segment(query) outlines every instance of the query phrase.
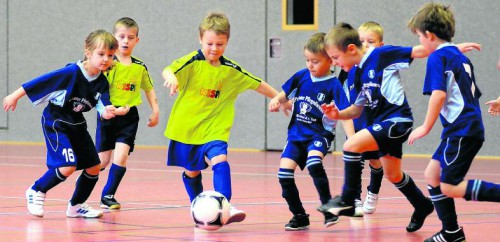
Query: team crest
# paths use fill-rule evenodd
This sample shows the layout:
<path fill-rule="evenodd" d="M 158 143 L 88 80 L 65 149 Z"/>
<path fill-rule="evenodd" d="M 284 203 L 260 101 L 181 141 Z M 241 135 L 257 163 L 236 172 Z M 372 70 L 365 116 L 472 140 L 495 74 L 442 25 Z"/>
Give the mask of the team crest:
<path fill-rule="evenodd" d="M 382 129 L 382 128 L 379 124 L 375 124 L 374 126 L 373 124 L 373 130 L 378 132 L 379 131 L 383 130 Z"/>
<path fill-rule="evenodd" d="M 325 98 L 325 94 L 321 93 L 318 93 L 317 98 L 318 101 L 323 101 Z"/>
<path fill-rule="evenodd" d="M 375 71 L 374 70 L 370 70 L 368 73 L 368 77 L 372 79 L 375 77 Z"/>
<path fill-rule="evenodd" d="M 300 105 L 300 114 L 304 115 L 312 109 L 311 105 L 305 102 L 301 102 Z"/>
<path fill-rule="evenodd" d="M 322 146 L 322 142 L 320 141 L 314 141 L 314 146 L 317 147 L 321 147 Z"/>
<path fill-rule="evenodd" d="M 101 96 L 101 93 L 97 92 L 96 93 L 94 96 L 95 100 L 99 100 Z"/>

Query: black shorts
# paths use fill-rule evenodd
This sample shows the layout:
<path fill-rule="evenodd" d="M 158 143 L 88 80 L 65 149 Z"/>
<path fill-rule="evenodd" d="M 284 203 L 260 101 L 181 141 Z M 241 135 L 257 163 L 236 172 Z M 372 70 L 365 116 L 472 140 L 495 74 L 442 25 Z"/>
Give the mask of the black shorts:
<path fill-rule="evenodd" d="M 115 149 L 115 145 L 117 142 L 124 143 L 130 146 L 129 153 L 133 151 L 134 147 L 135 139 L 138 128 L 139 120 L 139 116 L 138 112 L 137 107 L 131 107 L 129 111 L 126 115 L 120 116 L 115 116 L 114 118 L 107 120 L 101 120 L 100 116 L 97 119 L 96 142 L 96 148 L 98 152 L 101 152 Z"/>
<path fill-rule="evenodd" d="M 402 158 L 402 148 L 403 144 L 408 138 L 412 130 L 413 122 L 389 121 L 383 121 L 383 122 L 372 125 L 366 128 L 372 135 L 376 141 L 379 148 L 379 157 L 383 156 L 388 155 L 398 158 Z"/>

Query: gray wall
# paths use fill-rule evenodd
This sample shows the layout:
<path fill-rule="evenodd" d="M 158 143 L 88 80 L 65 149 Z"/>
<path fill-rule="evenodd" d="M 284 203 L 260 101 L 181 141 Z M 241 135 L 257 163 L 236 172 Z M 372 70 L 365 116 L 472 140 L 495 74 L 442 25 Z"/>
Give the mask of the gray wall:
<path fill-rule="evenodd" d="M 231 1 L 213 0 L 156 1 L 152 0 L 138 1 L 126 0 L 94 1 L 32 0 L 14 1 L 0 0 L 0 95 L 4 96 L 18 88 L 21 84 L 37 76 L 82 58 L 84 39 L 88 33 L 98 28 L 111 29 L 115 20 L 124 16 L 132 17 L 139 23 L 141 40 L 135 50 L 135 55 L 144 60 L 156 84 L 156 89 L 161 109 L 159 126 L 150 129 L 146 125 L 150 110 L 145 99 L 140 109 L 141 121 L 136 144 L 141 145 L 166 145 L 168 141 L 163 134 L 172 104 L 175 99 L 168 96 L 161 77 L 161 70 L 173 60 L 199 47 L 197 27 L 201 19 L 211 10 L 222 11 L 228 15 L 232 26 L 231 37 L 225 55 L 235 60 L 253 74 L 262 77 L 279 90 L 282 83 L 296 71 L 305 66 L 302 50 L 304 42 L 314 31 L 281 31 L 281 0 L 235 0 Z M 483 51 L 468 54 L 474 64 L 479 86 L 483 93 L 482 102 L 498 97 L 500 91 L 498 85 L 498 72 L 495 68 L 499 47 L 499 6 L 496 0 L 483 0 L 470 5 L 470 0 L 443 1 L 451 4 L 456 15 L 457 31 L 455 42 L 474 41 L 483 44 Z M 406 28 L 407 21 L 425 1 L 399 1 L 381 0 L 373 1 L 321 0 L 319 8 L 319 31 L 327 32 L 336 22 L 344 21 L 356 26 L 371 19 L 380 23 L 385 27 L 385 43 L 399 45 L 417 45 L 419 40 Z M 288 119 L 281 114 L 267 112 L 267 100 L 255 92 L 247 92 L 242 94 L 236 104 L 236 116 L 230 140 L 230 148 L 281 149 L 286 139 L 286 127 Z M 0 112 L 0 127 L 9 127 L 0 130 L 0 141 L 44 142 L 39 123 L 42 107 L 33 107 L 26 98 L 19 101 L 17 111 L 7 114 Z M 410 69 L 402 72 L 410 103 L 415 113 L 416 125 L 421 124 L 427 107 L 428 98 L 420 94 L 425 68 L 425 60 L 415 60 Z M 487 131 L 487 141 L 481 151 L 482 155 L 500 155 L 500 151 L 496 147 L 500 140 L 497 134 L 500 120 L 486 114 L 487 106 L 483 106 L 484 120 Z M 415 145 L 405 147 L 405 153 L 432 153 L 439 139 L 440 127 L 438 122 L 431 134 Z M 271 37 L 282 37 L 282 58 L 272 60 L 268 56 L 268 42 Z M 86 114 L 91 132 L 95 129 L 95 112 Z M 340 151 L 343 141 L 343 133 L 340 127 L 336 149 Z"/>

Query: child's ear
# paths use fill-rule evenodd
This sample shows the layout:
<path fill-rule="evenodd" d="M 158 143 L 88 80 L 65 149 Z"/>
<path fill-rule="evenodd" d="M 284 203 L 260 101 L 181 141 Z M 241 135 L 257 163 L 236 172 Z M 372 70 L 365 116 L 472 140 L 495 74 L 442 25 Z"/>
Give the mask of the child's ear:
<path fill-rule="evenodd" d="M 349 44 L 347 47 L 347 48 L 346 52 L 353 53 L 353 52 L 357 51 L 358 48 L 357 47 L 355 44 Z"/>

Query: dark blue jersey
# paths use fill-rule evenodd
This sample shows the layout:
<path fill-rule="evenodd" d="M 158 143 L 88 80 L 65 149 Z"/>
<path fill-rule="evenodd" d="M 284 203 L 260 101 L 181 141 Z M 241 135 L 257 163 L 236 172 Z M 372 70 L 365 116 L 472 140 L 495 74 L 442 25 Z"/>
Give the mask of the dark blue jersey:
<path fill-rule="evenodd" d="M 321 106 L 323 104 L 328 104 L 334 101 L 340 110 L 344 109 L 350 105 L 339 81 L 334 75 L 330 75 L 320 78 L 312 77 L 308 69 L 302 69 L 293 75 L 289 80 L 284 83 L 282 87 L 288 98 L 294 100 L 292 116 L 288 129 L 288 140 L 305 140 L 310 139 L 317 134 L 326 137 L 330 143 L 335 135 L 335 131 L 336 121 L 328 119 L 323 113 Z"/>
<path fill-rule="evenodd" d="M 403 122 L 412 122 L 413 120 L 411 109 L 406 98 L 399 72 L 402 69 L 408 68 L 411 61 L 411 57 L 412 47 L 401 47 L 388 45 L 380 47 L 368 49 L 357 69 L 352 70 L 351 77 L 355 78 L 354 83 L 359 89 L 359 94 L 356 99 L 355 105 L 360 106 L 364 106 L 364 111 L 366 115 L 366 124 L 370 125 L 388 120 Z"/>
<path fill-rule="evenodd" d="M 86 77 L 77 63 L 72 63 L 60 69 L 48 73 L 38 77 L 22 85 L 28 97 L 35 106 L 44 102 L 49 102 L 44 111 L 44 118 L 51 120 L 59 120 L 67 123 L 74 124 L 86 122 L 82 112 L 90 111 L 100 100 L 105 105 L 110 105 L 109 98 L 109 87 L 107 79 L 102 73 L 94 78 L 90 77 L 90 80 Z"/>
<path fill-rule="evenodd" d="M 339 79 L 341 76 L 344 77 L 344 80 L 340 82 L 343 83 L 343 87 L 350 104 L 354 104 L 356 100 L 356 99 L 360 92 L 360 88 L 355 86 L 355 75 L 357 67 L 358 66 L 355 66 L 347 73 L 343 71 L 342 70 L 340 75 L 339 73 Z M 355 132 L 357 132 L 365 128 L 366 126 L 366 117 L 364 109 L 363 110 L 361 114 L 358 118 L 353 119 L 353 121 Z"/>
<path fill-rule="evenodd" d="M 435 90 L 440 90 L 447 93 L 446 100 L 440 112 L 440 117 L 443 127 L 441 138 L 445 139 L 449 137 L 462 137 L 466 136 L 484 140 L 484 128 L 480 108 L 479 100 L 481 93 L 476 84 L 473 66 L 469 59 L 459 51 L 457 47 L 450 43 L 446 43 L 441 45 L 429 56 L 427 64 L 426 73 L 423 90 L 424 94 L 429 95 Z"/>

